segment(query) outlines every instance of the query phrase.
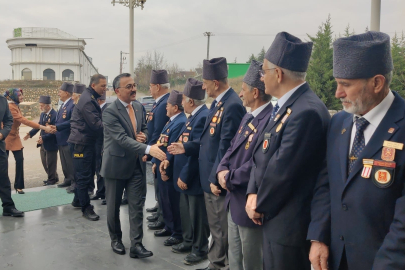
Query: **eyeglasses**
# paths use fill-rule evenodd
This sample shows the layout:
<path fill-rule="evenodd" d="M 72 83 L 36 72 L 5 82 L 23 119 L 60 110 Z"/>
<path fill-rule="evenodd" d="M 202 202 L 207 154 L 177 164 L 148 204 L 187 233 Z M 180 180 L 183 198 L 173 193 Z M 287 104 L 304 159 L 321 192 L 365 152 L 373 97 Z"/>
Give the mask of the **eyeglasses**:
<path fill-rule="evenodd" d="M 262 77 L 264 77 L 266 73 L 267 70 L 271 70 L 276 69 L 278 68 L 270 68 L 272 69 L 267 69 L 259 70 L 259 75 Z M 284 74 L 284 73 L 281 69 L 281 73 Z"/>
<path fill-rule="evenodd" d="M 137 84 L 135 83 L 133 84 L 129 84 L 124 87 L 117 87 L 120 88 L 124 88 L 128 90 L 131 90 L 137 87 Z"/>

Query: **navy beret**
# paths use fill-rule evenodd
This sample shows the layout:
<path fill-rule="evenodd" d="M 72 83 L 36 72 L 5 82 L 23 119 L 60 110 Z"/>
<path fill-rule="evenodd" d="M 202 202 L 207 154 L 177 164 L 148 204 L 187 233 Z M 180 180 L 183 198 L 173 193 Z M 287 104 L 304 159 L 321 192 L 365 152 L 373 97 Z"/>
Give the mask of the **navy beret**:
<path fill-rule="evenodd" d="M 180 92 L 176 90 L 172 90 L 167 101 L 167 103 L 169 103 L 174 106 L 175 105 L 181 106 L 182 102 L 182 96 L 184 96 Z"/>
<path fill-rule="evenodd" d="M 279 32 L 276 36 L 272 44 L 266 53 L 265 58 L 273 64 L 280 67 L 291 71 L 302 72 L 306 72 L 309 62 L 312 50 L 313 42 L 303 42 L 298 38 L 286 32 Z"/>
<path fill-rule="evenodd" d="M 252 60 L 248 70 L 247 71 L 244 77 L 243 82 L 245 82 L 247 84 L 260 90 L 265 90 L 265 87 L 264 82 L 261 81 L 261 77 L 260 73 L 259 73 L 262 68 L 262 63 L 259 62 L 255 60 Z"/>
<path fill-rule="evenodd" d="M 164 84 L 169 83 L 168 74 L 166 70 L 152 70 L 151 76 L 150 83 L 155 84 Z"/>
<path fill-rule="evenodd" d="M 51 104 L 51 97 L 49 96 L 40 96 L 39 99 L 39 103 L 50 104 Z"/>
<path fill-rule="evenodd" d="M 60 90 L 66 91 L 67 92 L 71 94 L 73 93 L 73 91 L 74 85 L 70 83 L 66 82 L 64 82 L 60 88 Z"/>
<path fill-rule="evenodd" d="M 333 43 L 333 75 L 335 78 L 348 79 L 370 78 L 378 74 L 385 75 L 393 70 L 393 62 L 391 54 L 390 39 L 389 35 L 379 32 L 370 31 L 366 33 L 338 39 Z"/>
<path fill-rule="evenodd" d="M 193 78 L 189 78 L 186 82 L 185 87 L 183 91 L 183 95 L 189 98 L 197 100 L 204 100 L 205 98 L 205 90 L 202 89 L 202 85 L 204 84 L 200 81 Z"/>
<path fill-rule="evenodd" d="M 73 92 L 78 94 L 82 94 L 83 92 L 86 88 L 87 87 L 83 84 L 80 84 L 78 83 L 74 85 L 74 89 Z"/>
<path fill-rule="evenodd" d="M 204 60 L 203 63 L 203 76 L 202 74 L 203 79 L 210 80 L 218 80 L 223 79 L 228 77 L 228 71 L 227 62 L 226 58 L 222 57 L 218 58 L 214 58 L 210 60 Z"/>

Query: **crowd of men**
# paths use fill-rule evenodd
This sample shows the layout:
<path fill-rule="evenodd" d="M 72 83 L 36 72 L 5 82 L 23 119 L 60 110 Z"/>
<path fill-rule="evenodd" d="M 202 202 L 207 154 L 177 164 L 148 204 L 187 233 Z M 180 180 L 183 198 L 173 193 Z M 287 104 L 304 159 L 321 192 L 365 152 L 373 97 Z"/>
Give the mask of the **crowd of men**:
<path fill-rule="evenodd" d="M 40 97 L 43 124 L 50 123 L 57 143 L 55 147 L 46 146 L 46 131 L 42 136 L 41 157 L 50 171 L 55 166 L 52 162 L 59 150 L 65 179 L 62 186 L 72 186 L 75 195 L 72 205 L 81 208 L 85 218 L 94 221 L 99 219 L 90 201 L 102 198 L 107 205 L 107 222 L 113 251 L 121 255 L 126 253 L 122 238 L 119 210 L 124 192 L 128 203 L 131 242 L 130 257 L 145 258 L 154 254 L 143 246 L 143 211 L 146 194 L 146 161 L 152 161 L 156 206 L 145 210 L 154 214 L 146 218 L 156 237 L 168 237 L 163 243 L 175 253 L 186 254 L 184 264 L 193 265 L 209 259 L 206 269 L 272 269 L 281 270 L 312 269 L 356 269 L 405 269 L 405 153 L 403 149 L 405 138 L 405 100 L 390 89 L 393 67 L 389 36 L 382 32 L 371 32 L 338 39 L 334 42 L 333 74 L 337 82 L 336 97 L 342 101 L 343 110 L 331 118 L 327 109 L 305 80 L 313 45 L 285 32 L 279 33 L 265 55 L 264 64 L 253 60 L 243 80 L 239 94 L 229 86 L 226 58 L 204 59 L 202 81 L 189 78 L 182 92 L 171 90 L 167 70 L 152 70 L 149 90 L 156 102 L 148 115 L 136 98 L 136 84 L 130 74 L 121 74 L 114 79 L 113 86 L 117 99 L 108 106 L 103 105 L 107 81 L 100 73 L 92 77 L 89 87 L 83 90 L 76 106 L 71 99 L 74 86 L 68 83 L 62 85 L 59 96 L 63 104 L 56 114 L 50 107 L 49 97 Z M 12 121 L 4 99 L 0 98 L 0 117 L 2 124 L 0 131 L 0 194 L 6 215 L 12 215 L 15 208 L 10 196 L 10 182 L 6 176 L 7 160 L 3 149 Z M 89 194 L 97 174 L 97 192 L 91 199 Z M 209 109 L 206 105 L 207 96 L 214 99 Z M 270 102 L 272 97 L 278 98 L 275 106 Z"/>

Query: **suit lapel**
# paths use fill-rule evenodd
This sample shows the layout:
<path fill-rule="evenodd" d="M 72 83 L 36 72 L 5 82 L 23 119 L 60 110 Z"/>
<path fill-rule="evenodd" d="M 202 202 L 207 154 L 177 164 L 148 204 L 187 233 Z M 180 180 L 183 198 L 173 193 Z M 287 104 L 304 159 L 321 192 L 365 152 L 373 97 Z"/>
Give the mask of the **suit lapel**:
<path fill-rule="evenodd" d="M 187 127 L 191 126 L 193 122 L 199 113 L 203 111 L 206 106 L 207 105 L 203 105 L 191 118 L 187 120 L 185 124 L 182 128 L 181 132 L 179 134 L 178 138 L 176 138 L 176 142 L 179 139 L 182 134 L 186 131 Z"/>
<path fill-rule="evenodd" d="M 133 138 L 135 138 L 134 129 L 131 122 L 129 115 L 126 109 L 123 104 L 122 104 L 118 98 L 117 98 L 115 102 L 116 102 L 116 105 L 120 113 L 124 119 L 127 123 L 127 125 L 131 131 Z"/>
<path fill-rule="evenodd" d="M 340 134 L 339 153 L 341 170 L 342 178 L 342 183 L 346 183 L 347 177 L 348 158 L 351 136 L 353 125 L 353 116 L 351 113 L 343 122 L 342 129 Z"/>
<path fill-rule="evenodd" d="M 136 128 L 137 132 L 139 132 L 142 124 L 142 118 L 143 112 L 137 109 L 138 106 L 135 106 L 135 102 L 136 101 L 132 102 L 132 106 L 134 110 L 135 114 L 137 127 Z"/>

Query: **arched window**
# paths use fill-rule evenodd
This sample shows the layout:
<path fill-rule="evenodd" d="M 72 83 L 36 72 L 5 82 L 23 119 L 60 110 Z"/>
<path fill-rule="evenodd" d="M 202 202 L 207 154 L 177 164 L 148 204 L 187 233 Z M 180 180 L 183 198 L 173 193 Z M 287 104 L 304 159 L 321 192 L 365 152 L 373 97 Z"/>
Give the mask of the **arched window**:
<path fill-rule="evenodd" d="M 43 80 L 55 80 L 55 71 L 51 69 L 47 69 L 43 71 Z"/>
<path fill-rule="evenodd" d="M 26 68 L 22 70 L 21 75 L 22 76 L 21 79 L 24 80 L 32 80 L 32 71 L 28 68 Z"/>
<path fill-rule="evenodd" d="M 62 74 L 62 81 L 74 81 L 74 72 L 72 70 L 68 69 L 67 69 L 63 71 Z"/>

